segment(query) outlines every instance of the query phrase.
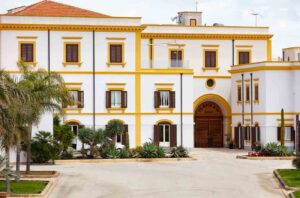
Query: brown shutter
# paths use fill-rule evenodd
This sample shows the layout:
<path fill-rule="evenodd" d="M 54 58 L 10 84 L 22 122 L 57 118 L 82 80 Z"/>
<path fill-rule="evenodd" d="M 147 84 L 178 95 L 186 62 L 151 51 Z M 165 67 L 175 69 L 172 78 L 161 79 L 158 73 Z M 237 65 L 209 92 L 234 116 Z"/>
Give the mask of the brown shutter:
<path fill-rule="evenodd" d="M 244 145 L 245 133 L 246 129 L 245 131 L 246 127 L 241 127 L 242 134 L 241 132 L 242 136 L 241 140 L 242 138 L 241 145 L 241 149 L 244 149 Z"/>
<path fill-rule="evenodd" d="M 171 91 L 169 92 L 170 96 L 170 106 L 168 107 L 172 108 L 175 108 L 176 102 L 175 95 L 176 97 L 175 91 Z"/>
<path fill-rule="evenodd" d="M 122 145 L 126 145 L 127 139 L 127 137 L 126 133 L 128 133 L 128 125 L 124 125 L 124 130 L 122 134 Z"/>
<path fill-rule="evenodd" d="M 176 147 L 177 145 L 177 125 L 171 125 L 170 138 L 170 147 Z"/>
<path fill-rule="evenodd" d="M 84 91 L 78 91 L 78 108 L 84 108 Z"/>
<path fill-rule="evenodd" d="M 211 52 L 211 56 L 212 60 L 211 67 L 216 67 L 216 52 Z"/>
<path fill-rule="evenodd" d="M 111 108 L 111 91 L 106 91 L 106 108 Z"/>
<path fill-rule="evenodd" d="M 154 108 L 159 108 L 160 106 L 160 92 L 159 91 L 155 91 L 154 94 Z"/>
<path fill-rule="evenodd" d="M 158 145 L 159 145 L 159 126 L 158 125 L 154 125 L 154 129 L 153 142 Z"/>
<path fill-rule="evenodd" d="M 256 137 L 256 129 L 255 131 L 256 128 L 255 127 L 251 127 L 251 143 L 252 149 L 255 149 L 256 145 L 255 143 L 257 142 Z"/>
<path fill-rule="evenodd" d="M 205 67 L 210 67 L 210 59 L 209 52 L 206 51 L 205 54 Z"/>
<path fill-rule="evenodd" d="M 257 130 L 257 141 L 260 141 L 260 127 L 258 125 Z"/>
<path fill-rule="evenodd" d="M 295 132 L 294 127 L 291 127 L 291 141 L 295 141 Z"/>
<path fill-rule="evenodd" d="M 277 140 L 280 141 L 281 139 L 281 127 L 277 127 Z"/>
<path fill-rule="evenodd" d="M 122 91 L 121 94 L 121 107 L 123 108 L 127 108 L 127 91 Z"/>
<path fill-rule="evenodd" d="M 239 127 L 234 127 L 234 143 L 236 148 L 239 148 Z"/>

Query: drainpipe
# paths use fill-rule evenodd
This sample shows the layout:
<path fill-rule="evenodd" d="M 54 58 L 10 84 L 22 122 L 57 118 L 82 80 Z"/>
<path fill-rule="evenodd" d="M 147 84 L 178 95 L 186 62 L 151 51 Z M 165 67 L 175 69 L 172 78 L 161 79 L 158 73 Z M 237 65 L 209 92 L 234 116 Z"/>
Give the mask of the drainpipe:
<path fill-rule="evenodd" d="M 300 123 L 299 116 L 297 113 L 296 118 L 296 133 L 295 137 L 296 137 L 295 143 L 296 141 L 295 145 L 296 149 L 295 147 L 296 152 L 299 152 L 300 144 L 299 146 L 300 142 L 300 133 L 299 135 L 300 131 Z"/>
<path fill-rule="evenodd" d="M 244 74 L 241 74 L 242 78 L 242 126 L 244 126 Z"/>
<path fill-rule="evenodd" d="M 181 135 L 180 133 L 181 137 L 181 146 L 183 146 L 183 92 L 182 94 L 183 86 L 182 87 L 183 79 L 183 75 L 184 74 L 180 73 L 180 124 L 181 126 L 180 128 L 181 132 L 180 130 Z"/>
<path fill-rule="evenodd" d="M 250 73 L 250 80 L 251 78 L 250 84 L 251 82 L 250 87 L 250 96 L 251 110 L 251 126 L 253 126 L 253 73 Z"/>
<path fill-rule="evenodd" d="M 92 49 L 93 53 L 93 129 L 95 132 L 95 30 L 93 30 L 93 51 Z"/>
<path fill-rule="evenodd" d="M 235 49 L 234 44 L 235 46 L 235 40 L 232 40 L 232 66 L 236 65 L 235 64 L 234 58 L 235 54 Z"/>
<path fill-rule="evenodd" d="M 50 59 L 50 52 L 51 54 L 50 49 L 50 29 L 48 29 L 48 72 L 49 74 L 51 70 L 50 65 L 51 64 Z"/>

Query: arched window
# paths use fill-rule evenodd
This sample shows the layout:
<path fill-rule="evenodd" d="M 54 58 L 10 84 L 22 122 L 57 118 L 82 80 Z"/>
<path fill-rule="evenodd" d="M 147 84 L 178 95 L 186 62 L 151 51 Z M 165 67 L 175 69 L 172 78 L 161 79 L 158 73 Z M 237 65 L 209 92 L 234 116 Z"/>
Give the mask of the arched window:
<path fill-rule="evenodd" d="M 154 143 L 158 144 L 163 147 L 173 147 L 177 146 L 177 125 L 173 125 L 171 122 L 165 121 L 161 121 L 163 122 L 158 122 L 154 127 Z"/>

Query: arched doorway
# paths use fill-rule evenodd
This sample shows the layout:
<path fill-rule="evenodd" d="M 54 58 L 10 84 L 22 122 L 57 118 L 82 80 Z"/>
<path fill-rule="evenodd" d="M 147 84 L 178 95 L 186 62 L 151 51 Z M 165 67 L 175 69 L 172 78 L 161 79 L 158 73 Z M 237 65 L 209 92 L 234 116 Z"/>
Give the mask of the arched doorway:
<path fill-rule="evenodd" d="M 195 147 L 200 147 L 204 148 L 211 147 L 223 147 L 223 114 L 221 109 L 219 105 L 214 102 L 210 101 L 205 101 L 199 105 L 195 111 L 194 116 L 195 127 L 194 132 L 195 143 Z"/>

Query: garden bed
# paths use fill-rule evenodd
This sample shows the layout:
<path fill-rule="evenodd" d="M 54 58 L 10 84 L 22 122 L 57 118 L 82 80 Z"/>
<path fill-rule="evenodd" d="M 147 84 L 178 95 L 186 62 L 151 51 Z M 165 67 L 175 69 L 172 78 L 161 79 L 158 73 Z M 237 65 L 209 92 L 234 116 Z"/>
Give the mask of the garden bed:
<path fill-rule="evenodd" d="M 24 181 L 26 180 L 18 182 L 12 181 L 11 182 L 11 194 L 7 197 L 45 197 L 53 186 L 53 182 L 47 181 Z M 6 188 L 5 186 L 5 182 L 6 181 L 2 180 L 0 182 L 0 192 L 4 193 Z"/>
<path fill-rule="evenodd" d="M 236 158 L 239 159 L 257 160 L 292 160 L 296 158 L 295 156 L 257 156 L 241 155 L 237 155 Z"/>
<path fill-rule="evenodd" d="M 300 198 L 300 191 L 295 191 L 294 193 L 293 191 L 293 196 L 296 198 Z"/>
<path fill-rule="evenodd" d="M 55 164 L 57 165 L 70 164 L 76 164 L 93 163 L 114 163 L 133 162 L 166 162 L 185 161 L 191 161 L 196 160 L 196 158 L 188 157 L 186 158 L 138 158 L 120 159 L 79 159 L 61 160 L 55 160 Z"/>
<path fill-rule="evenodd" d="M 28 173 L 27 175 L 25 171 L 21 171 L 20 174 L 21 178 L 55 178 L 59 176 L 60 175 L 59 172 L 55 171 L 30 171 L 29 175 Z M 0 178 L 4 178 L 5 177 L 1 174 L 0 173 Z"/>
<path fill-rule="evenodd" d="M 300 171 L 295 169 L 277 169 L 279 170 L 275 170 L 274 173 L 275 177 L 278 178 L 279 181 L 286 190 L 300 190 Z"/>

